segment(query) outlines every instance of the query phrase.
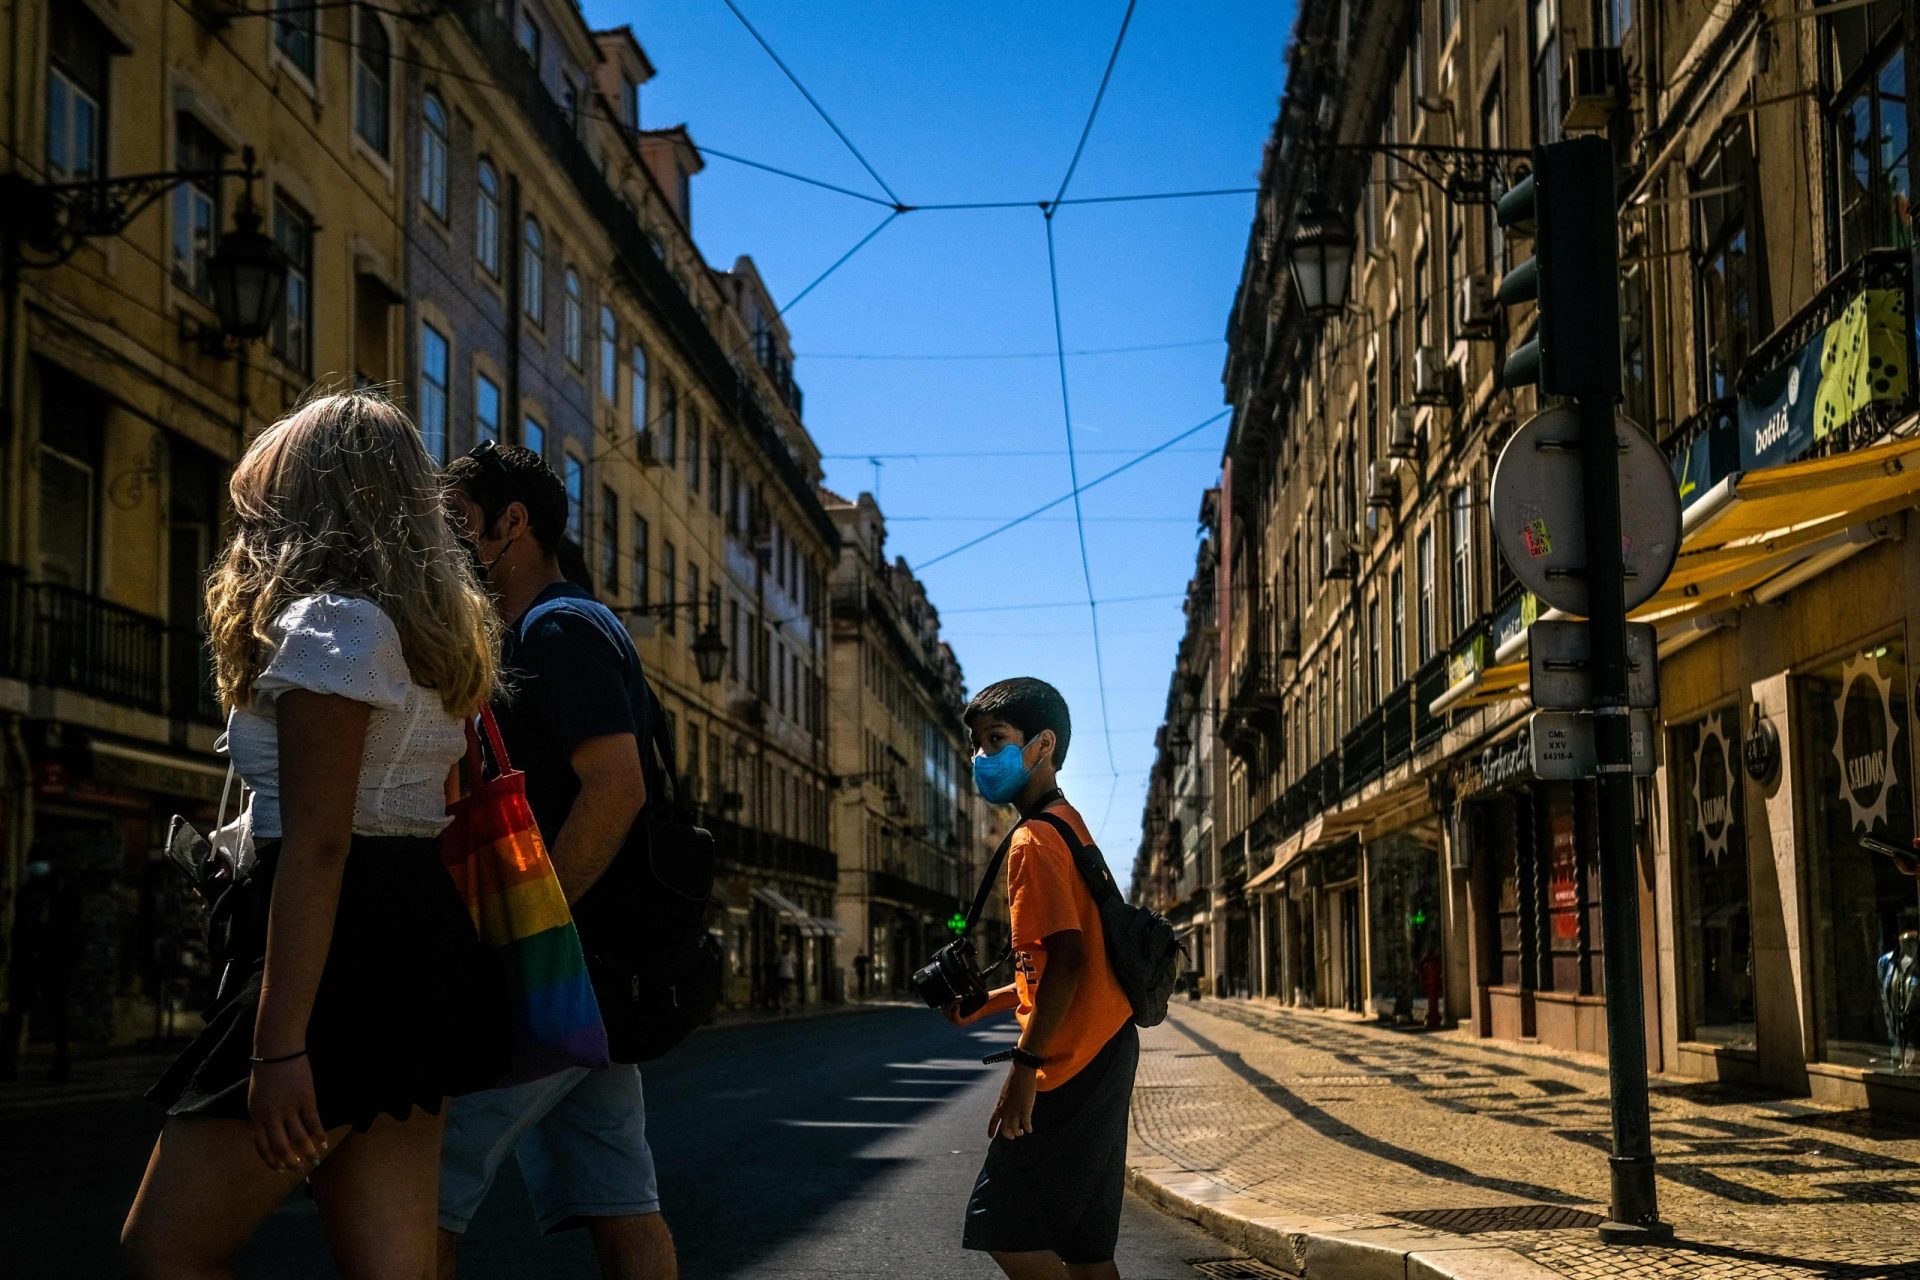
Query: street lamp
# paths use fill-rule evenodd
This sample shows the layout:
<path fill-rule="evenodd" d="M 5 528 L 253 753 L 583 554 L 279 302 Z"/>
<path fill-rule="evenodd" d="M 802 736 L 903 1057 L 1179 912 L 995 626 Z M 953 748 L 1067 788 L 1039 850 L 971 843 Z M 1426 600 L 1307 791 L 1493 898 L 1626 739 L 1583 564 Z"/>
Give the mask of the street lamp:
<path fill-rule="evenodd" d="M 697 636 L 691 646 L 701 684 L 712 685 L 721 678 L 728 650 L 716 624 L 711 622 Z"/>
<path fill-rule="evenodd" d="M 1356 239 L 1352 226 L 1324 194 L 1316 189 L 1305 194 L 1293 234 L 1288 239 L 1285 247 L 1289 268 L 1304 311 L 1311 317 L 1324 317 L 1338 314 L 1346 308 Z"/>
<path fill-rule="evenodd" d="M 1175 724 L 1168 737 L 1167 746 L 1171 752 L 1183 758 L 1190 752 L 1194 744 L 1192 737 L 1184 721 Z"/>
<path fill-rule="evenodd" d="M 206 267 L 221 333 L 242 343 L 267 336 L 280 312 L 288 274 L 288 263 L 284 252 L 261 229 L 261 219 L 252 200 L 250 178 L 247 192 L 235 214 L 235 227 L 222 236 Z"/>

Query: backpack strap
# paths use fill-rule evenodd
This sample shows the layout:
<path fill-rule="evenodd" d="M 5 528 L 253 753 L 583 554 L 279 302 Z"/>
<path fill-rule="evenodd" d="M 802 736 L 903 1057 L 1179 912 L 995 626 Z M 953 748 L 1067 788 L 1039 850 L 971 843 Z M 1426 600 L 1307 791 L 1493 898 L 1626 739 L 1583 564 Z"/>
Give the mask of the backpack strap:
<path fill-rule="evenodd" d="M 640 746 L 643 762 L 653 764 L 663 784 L 662 806 L 683 813 L 687 807 L 680 792 L 680 779 L 672 740 L 667 728 L 665 711 L 645 674 L 631 640 L 617 615 L 600 601 L 588 597 L 564 596 L 538 604 L 523 614 L 516 627 L 517 638 L 523 642 L 530 627 L 541 618 L 556 612 L 572 612 L 588 618 L 638 671 L 649 726 L 648 741 Z"/>
<path fill-rule="evenodd" d="M 1098 853 L 1097 846 L 1090 846 L 1081 841 L 1068 820 L 1050 811 L 1044 811 L 1032 815 L 1029 820 L 1044 822 L 1055 830 L 1065 841 L 1076 867 L 1087 886 L 1096 906 L 1103 906 L 1108 899 L 1119 895 L 1119 890 L 1103 857 Z"/>

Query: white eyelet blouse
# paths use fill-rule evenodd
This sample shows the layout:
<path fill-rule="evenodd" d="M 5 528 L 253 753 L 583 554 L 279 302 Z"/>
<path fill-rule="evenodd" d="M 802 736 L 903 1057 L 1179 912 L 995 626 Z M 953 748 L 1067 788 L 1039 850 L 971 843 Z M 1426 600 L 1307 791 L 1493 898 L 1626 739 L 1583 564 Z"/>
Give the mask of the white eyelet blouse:
<path fill-rule="evenodd" d="M 292 688 L 364 701 L 373 708 L 363 751 L 352 829 L 362 835 L 436 836 L 447 824 L 444 782 L 466 747 L 462 722 L 445 711 L 437 694 L 412 681 L 394 623 L 375 603 L 351 596 L 321 594 L 294 601 L 274 624 L 280 638 L 271 658 L 254 683 L 250 707 L 230 714 L 227 744 L 235 769 L 251 790 L 250 827 L 256 841 L 283 837 L 275 702 L 279 694 Z"/>

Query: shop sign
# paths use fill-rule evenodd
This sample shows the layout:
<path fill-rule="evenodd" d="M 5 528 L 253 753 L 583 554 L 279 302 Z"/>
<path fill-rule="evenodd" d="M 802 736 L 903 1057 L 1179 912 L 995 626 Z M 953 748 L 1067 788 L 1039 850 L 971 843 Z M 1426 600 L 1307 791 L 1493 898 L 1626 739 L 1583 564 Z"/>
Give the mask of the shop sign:
<path fill-rule="evenodd" d="M 1539 619 L 1540 611 L 1538 596 L 1529 591 L 1525 591 L 1497 615 L 1494 621 L 1494 635 L 1493 648 L 1496 653 L 1506 649 L 1509 644 L 1528 631 Z"/>
<path fill-rule="evenodd" d="M 1714 485 L 1739 468 L 1740 436 L 1735 415 L 1736 405 L 1731 401 L 1716 401 L 1706 409 L 1706 421 L 1674 459 L 1673 466 L 1683 510 L 1710 490 Z"/>
<path fill-rule="evenodd" d="M 1896 775 L 1894 748 L 1899 726 L 1894 711 L 1892 681 L 1880 668 L 1884 648 L 1856 655 L 1844 665 L 1835 706 L 1836 737 L 1832 750 L 1838 764 L 1839 798 L 1848 805 L 1852 828 L 1870 833 L 1888 823 L 1888 798 Z"/>
<path fill-rule="evenodd" d="M 1503 788 L 1514 783 L 1534 780 L 1531 758 L 1530 735 L 1527 727 L 1523 724 L 1516 735 L 1482 750 L 1479 756 L 1466 762 L 1459 773 L 1456 787 L 1458 798 L 1464 800 Z M 1455 804 L 1456 814 L 1462 806 Z"/>
<path fill-rule="evenodd" d="M 1488 640 L 1485 632 L 1477 632 L 1464 643 L 1451 652 L 1448 659 L 1448 681 L 1450 686 L 1457 685 L 1478 675 L 1486 667 Z"/>
<path fill-rule="evenodd" d="M 1908 336 L 1901 317 L 1906 305 L 1904 289 L 1871 288 L 1862 290 L 1833 321 L 1778 366 L 1742 393 L 1738 403 L 1740 469 L 1750 471 L 1794 461 L 1877 402 L 1903 400 L 1908 394 Z"/>
<path fill-rule="evenodd" d="M 1733 742 L 1738 734 L 1729 735 L 1725 727 L 1733 712 L 1709 716 L 1702 729 L 1694 757 L 1692 803 L 1695 811 L 1694 828 L 1700 837 L 1703 856 L 1717 867 L 1728 852 L 1730 835 L 1735 817 L 1733 810 L 1736 782 L 1733 759 Z"/>
<path fill-rule="evenodd" d="M 1591 713 L 1558 711 L 1535 711 L 1529 718 L 1532 768 L 1535 776 L 1543 780 L 1571 781 L 1595 776 L 1597 759 L 1594 735 L 1594 717 Z M 1630 742 L 1630 769 L 1633 776 L 1650 777 L 1656 772 L 1652 713 L 1637 709 L 1629 712 Z"/>

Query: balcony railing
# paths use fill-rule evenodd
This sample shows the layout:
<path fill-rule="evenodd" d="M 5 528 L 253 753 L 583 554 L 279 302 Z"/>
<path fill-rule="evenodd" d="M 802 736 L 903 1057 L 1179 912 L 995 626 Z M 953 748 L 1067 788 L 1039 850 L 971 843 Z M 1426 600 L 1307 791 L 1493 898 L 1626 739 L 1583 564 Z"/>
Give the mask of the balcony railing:
<path fill-rule="evenodd" d="M 20 678 L 26 675 L 29 659 L 25 572 L 14 566 L 0 565 L 0 677 Z"/>
<path fill-rule="evenodd" d="M 1351 796 L 1383 774 L 1385 756 L 1383 706 L 1377 706 L 1363 718 L 1343 737 L 1341 751 L 1341 796 Z"/>
<path fill-rule="evenodd" d="M 1423 750 L 1439 740 L 1443 736 L 1449 719 L 1445 714 L 1435 715 L 1429 711 L 1432 702 L 1444 694 L 1448 686 L 1448 655 L 1442 652 L 1430 658 L 1416 671 L 1413 682 L 1414 720 L 1414 750 Z"/>
<path fill-rule="evenodd" d="M 838 859 L 831 851 L 780 835 L 744 826 L 724 818 L 710 817 L 703 820 L 715 839 L 716 853 L 723 860 L 744 868 L 802 876 L 818 880 L 833 881 L 838 875 Z"/>
<path fill-rule="evenodd" d="M 1412 755 L 1415 727 L 1412 681 L 1406 681 L 1388 694 L 1382 705 L 1383 735 L 1383 768 L 1390 769 L 1405 761 Z"/>
<path fill-rule="evenodd" d="M 118 606 L 91 595 L 53 584 L 33 583 L 25 585 L 27 676 L 32 681 L 108 699 L 126 706 L 156 712 L 166 710 L 165 624 L 159 619 Z"/>
<path fill-rule="evenodd" d="M 1714 400 L 1681 423 L 1663 445 L 1671 461 L 1683 509 L 1701 497 L 1726 476 L 1740 468 L 1740 454 L 1736 400 Z"/>

